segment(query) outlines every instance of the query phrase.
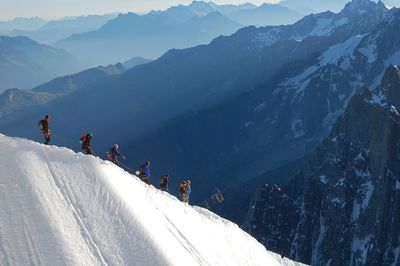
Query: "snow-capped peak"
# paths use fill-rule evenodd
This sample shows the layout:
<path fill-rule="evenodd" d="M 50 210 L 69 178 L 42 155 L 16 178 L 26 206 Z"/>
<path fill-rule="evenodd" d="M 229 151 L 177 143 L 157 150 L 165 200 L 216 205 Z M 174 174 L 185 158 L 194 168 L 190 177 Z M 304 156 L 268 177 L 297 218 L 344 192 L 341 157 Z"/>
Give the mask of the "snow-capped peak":
<path fill-rule="evenodd" d="M 137 178 L 111 163 L 63 148 L 41 145 L 32 141 L 10 138 L 0 134 L 0 265 L 173 265 L 301 265 L 270 252 L 266 251 L 264 247 L 236 225 L 202 208 L 190 206 L 181 202 L 173 196 L 145 184 Z"/>

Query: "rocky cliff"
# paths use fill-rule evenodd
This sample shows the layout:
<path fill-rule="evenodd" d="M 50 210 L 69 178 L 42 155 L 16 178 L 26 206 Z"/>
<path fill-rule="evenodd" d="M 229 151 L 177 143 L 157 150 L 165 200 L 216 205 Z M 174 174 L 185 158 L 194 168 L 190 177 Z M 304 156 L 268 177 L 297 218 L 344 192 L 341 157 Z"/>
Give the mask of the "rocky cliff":
<path fill-rule="evenodd" d="M 269 248 L 279 251 L 292 258 L 314 265 L 399 265 L 400 243 L 400 118 L 390 107 L 400 105 L 400 69 L 391 65 L 386 71 L 379 86 L 373 90 L 366 90 L 353 96 L 344 113 L 335 124 L 329 136 L 313 154 L 289 186 L 282 188 L 272 187 L 267 185 L 260 188 L 254 199 L 244 227 Z"/>

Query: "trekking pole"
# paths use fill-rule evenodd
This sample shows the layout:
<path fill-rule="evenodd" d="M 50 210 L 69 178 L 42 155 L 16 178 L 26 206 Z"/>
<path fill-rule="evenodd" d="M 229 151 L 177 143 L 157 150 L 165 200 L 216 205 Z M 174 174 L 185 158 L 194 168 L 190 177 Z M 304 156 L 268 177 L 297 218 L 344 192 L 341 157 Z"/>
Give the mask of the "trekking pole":
<path fill-rule="evenodd" d="M 134 171 L 124 164 L 122 162 L 118 161 L 118 164 L 122 165 L 121 166 L 134 174 L 135 171 Z"/>

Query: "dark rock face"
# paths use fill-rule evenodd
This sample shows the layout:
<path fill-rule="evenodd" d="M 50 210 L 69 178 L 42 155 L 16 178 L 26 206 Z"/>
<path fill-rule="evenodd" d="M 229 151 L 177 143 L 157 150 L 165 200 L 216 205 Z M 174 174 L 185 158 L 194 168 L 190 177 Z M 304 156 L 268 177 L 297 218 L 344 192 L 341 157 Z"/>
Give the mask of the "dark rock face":
<path fill-rule="evenodd" d="M 400 106 L 400 72 L 398 68 L 391 66 L 386 71 L 381 84 L 377 89 L 356 94 L 350 101 L 345 113 L 336 122 L 329 136 L 315 152 L 290 185 L 281 190 L 261 188 L 254 200 L 253 206 L 244 227 L 269 248 L 297 260 L 314 265 L 399 265 L 400 245 L 399 241 L 400 229 L 400 168 L 399 164 L 400 130 L 400 117 L 389 110 L 391 105 Z"/>

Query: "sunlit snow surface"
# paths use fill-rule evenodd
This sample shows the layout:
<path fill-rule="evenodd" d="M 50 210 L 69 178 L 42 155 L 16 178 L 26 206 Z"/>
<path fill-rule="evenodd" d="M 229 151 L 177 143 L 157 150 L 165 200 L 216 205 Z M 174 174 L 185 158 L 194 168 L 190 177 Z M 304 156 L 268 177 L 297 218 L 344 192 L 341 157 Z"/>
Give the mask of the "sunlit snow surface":
<path fill-rule="evenodd" d="M 264 247 L 237 226 L 202 208 L 188 206 L 170 195 L 145 184 L 133 176 L 110 163 L 91 156 L 75 153 L 65 148 L 49 147 L 31 141 L 0 136 L 0 265 L 186 265 L 300 265 L 271 252 L 266 251 Z M 197 186 L 193 183 L 193 194 Z"/>

